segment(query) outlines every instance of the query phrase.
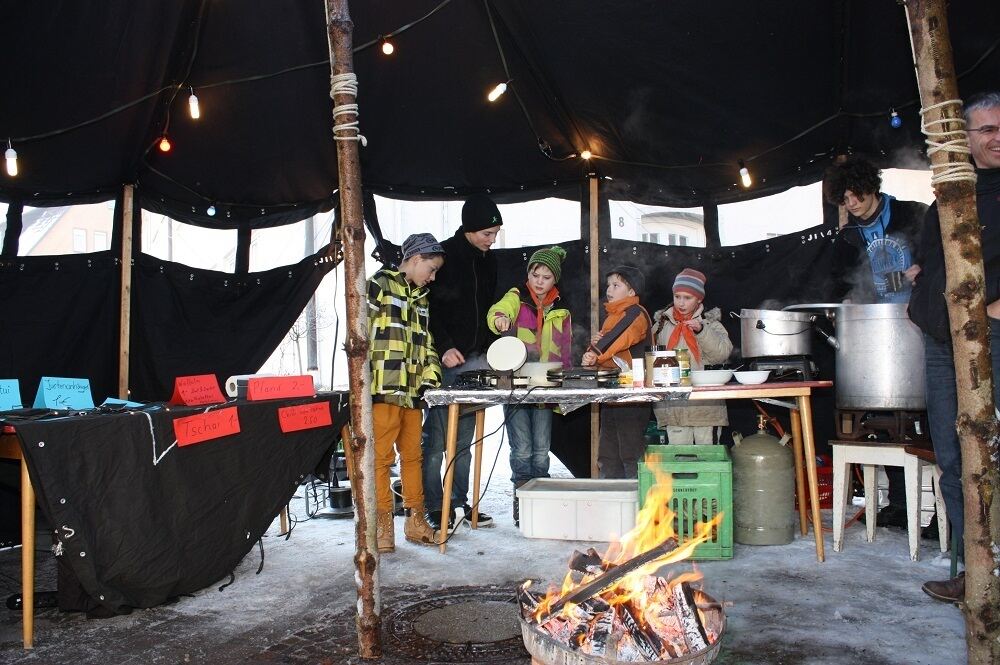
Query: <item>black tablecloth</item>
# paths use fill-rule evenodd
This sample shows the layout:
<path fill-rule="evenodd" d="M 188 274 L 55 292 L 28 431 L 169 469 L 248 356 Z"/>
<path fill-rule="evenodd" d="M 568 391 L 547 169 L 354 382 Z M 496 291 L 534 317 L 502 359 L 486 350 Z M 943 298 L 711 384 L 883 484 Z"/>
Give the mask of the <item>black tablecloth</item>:
<path fill-rule="evenodd" d="M 113 414 L 99 413 L 16 423 L 40 507 L 52 525 L 58 539 L 60 563 L 69 567 L 88 596 L 111 611 L 153 606 L 180 594 L 194 592 L 227 576 L 256 543 L 305 478 L 331 448 L 348 416 L 346 395 L 329 392 L 316 397 L 226 404 L 238 408 L 240 433 L 184 447 L 176 447 L 173 420 L 205 411 L 204 407 L 170 407 Z M 329 401 L 334 425 L 282 434 L 277 417 L 278 407 Z"/>

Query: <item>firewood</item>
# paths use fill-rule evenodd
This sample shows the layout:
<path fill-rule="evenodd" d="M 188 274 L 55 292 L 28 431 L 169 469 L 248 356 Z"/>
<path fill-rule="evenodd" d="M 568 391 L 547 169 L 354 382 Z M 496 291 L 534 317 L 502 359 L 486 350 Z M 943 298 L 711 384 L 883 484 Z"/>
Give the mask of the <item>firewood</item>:
<path fill-rule="evenodd" d="M 691 588 L 686 582 L 674 586 L 673 591 L 675 602 L 675 608 L 682 627 L 684 636 L 689 648 L 693 652 L 700 651 L 708 647 L 708 638 L 696 608 Z"/>
<path fill-rule="evenodd" d="M 522 585 L 518 592 L 518 598 L 521 611 L 521 617 L 533 622 L 534 614 L 537 610 L 538 606 L 541 601 L 541 597 L 531 591 L 526 586 Z"/>
<path fill-rule="evenodd" d="M 646 660 L 659 660 L 663 651 L 663 644 L 655 632 L 643 626 L 639 619 L 640 611 L 630 601 L 618 606 L 618 611 L 628 635 L 636 647 Z"/>
<path fill-rule="evenodd" d="M 590 624 L 590 631 L 585 642 L 581 646 L 581 651 L 590 655 L 604 657 L 608 652 L 608 648 L 611 641 L 616 611 L 611 607 L 600 613 Z"/>

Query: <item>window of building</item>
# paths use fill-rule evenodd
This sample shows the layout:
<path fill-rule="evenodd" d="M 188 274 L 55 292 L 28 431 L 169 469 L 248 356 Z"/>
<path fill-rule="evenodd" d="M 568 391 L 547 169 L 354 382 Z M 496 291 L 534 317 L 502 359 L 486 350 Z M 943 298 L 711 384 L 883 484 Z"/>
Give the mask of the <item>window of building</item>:
<path fill-rule="evenodd" d="M 642 233 L 642 242 L 648 242 L 656 244 L 659 243 L 659 233 Z"/>
<path fill-rule="evenodd" d="M 73 252 L 78 253 L 83 253 L 87 252 L 87 233 L 85 229 L 75 228 L 72 231 L 72 244 Z"/>
<path fill-rule="evenodd" d="M 88 238 L 92 233 L 103 232 L 109 238 L 113 226 L 114 210 L 105 202 L 93 204 L 38 208 L 25 206 L 22 213 L 22 228 L 18 243 L 18 255 L 23 256 L 54 255 L 99 251 L 104 248 L 95 245 L 88 248 Z"/>
<path fill-rule="evenodd" d="M 631 202 L 610 200 L 611 236 L 616 239 L 637 240 L 659 244 L 705 246 L 704 216 L 702 208 L 676 208 L 635 204 Z"/>
<path fill-rule="evenodd" d="M 104 251 L 109 248 L 108 239 L 108 233 L 101 231 L 94 231 L 93 238 L 93 251 Z"/>
<path fill-rule="evenodd" d="M 235 259 L 237 244 L 237 231 L 233 229 L 211 229 L 188 224 L 174 220 L 164 215 L 143 210 L 141 247 L 141 251 L 154 257 L 192 267 L 231 273 L 235 270 Z"/>

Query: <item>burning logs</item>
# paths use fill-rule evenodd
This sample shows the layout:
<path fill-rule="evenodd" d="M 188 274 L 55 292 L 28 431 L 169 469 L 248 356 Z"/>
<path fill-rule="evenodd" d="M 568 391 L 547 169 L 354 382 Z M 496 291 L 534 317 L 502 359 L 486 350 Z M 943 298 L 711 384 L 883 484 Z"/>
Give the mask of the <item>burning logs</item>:
<path fill-rule="evenodd" d="M 703 592 L 690 586 L 694 576 L 683 575 L 676 579 L 629 574 L 673 549 L 673 543 L 664 543 L 642 555 L 617 566 L 603 560 L 596 551 L 575 552 L 571 560 L 571 572 L 563 586 L 572 588 L 558 596 L 542 596 L 532 592 L 529 581 L 519 589 L 523 636 L 527 647 L 538 662 L 556 665 L 629 662 L 709 662 L 714 659 L 725 621 L 721 606 Z M 583 577 L 577 583 L 574 573 Z"/>

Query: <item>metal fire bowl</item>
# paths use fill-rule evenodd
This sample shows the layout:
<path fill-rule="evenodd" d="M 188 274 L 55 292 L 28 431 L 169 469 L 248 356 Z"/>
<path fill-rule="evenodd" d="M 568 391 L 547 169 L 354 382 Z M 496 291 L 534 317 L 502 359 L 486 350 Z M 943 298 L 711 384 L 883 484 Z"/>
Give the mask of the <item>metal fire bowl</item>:
<path fill-rule="evenodd" d="M 537 626 L 526 621 L 522 617 L 519 622 L 525 647 L 534 659 L 546 665 L 635 665 L 612 658 L 591 655 L 576 651 L 556 641 L 542 631 Z M 721 605 L 705 593 L 706 599 L 713 607 L 704 611 L 708 625 L 719 634 L 716 642 L 700 652 L 692 653 L 680 658 L 643 662 L 674 665 L 706 665 L 714 661 L 719 653 L 726 626 L 726 617 Z"/>

